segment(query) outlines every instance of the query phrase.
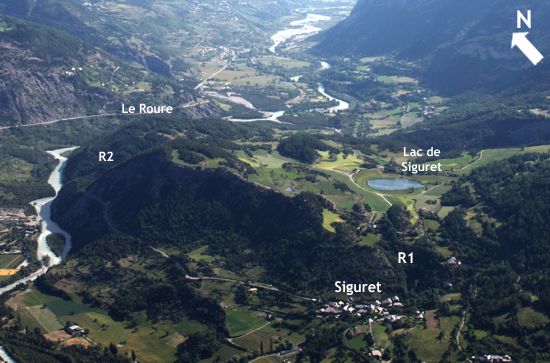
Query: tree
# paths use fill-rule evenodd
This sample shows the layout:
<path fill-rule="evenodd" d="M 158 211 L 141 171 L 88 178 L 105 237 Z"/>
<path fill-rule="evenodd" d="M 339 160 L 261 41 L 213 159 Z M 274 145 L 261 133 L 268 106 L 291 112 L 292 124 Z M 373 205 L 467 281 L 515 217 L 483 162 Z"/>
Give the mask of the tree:
<path fill-rule="evenodd" d="M 109 345 L 109 349 L 112 355 L 116 356 L 118 354 L 118 350 L 116 346 L 116 345 L 111 342 Z"/>

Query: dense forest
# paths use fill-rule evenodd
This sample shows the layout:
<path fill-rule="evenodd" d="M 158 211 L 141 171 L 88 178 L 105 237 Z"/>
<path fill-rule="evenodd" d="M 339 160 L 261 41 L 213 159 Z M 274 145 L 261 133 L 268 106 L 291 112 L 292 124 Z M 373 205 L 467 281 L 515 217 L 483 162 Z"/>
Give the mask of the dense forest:
<path fill-rule="evenodd" d="M 547 221 L 550 216 L 548 179 L 550 175 L 550 154 L 527 154 L 517 156 L 477 169 L 458 183 L 444 198 L 448 203 L 465 207 L 474 203 L 482 224 L 482 234 L 476 233 L 466 222 L 466 209 L 459 208 L 447 216 L 442 224 L 442 234 L 452 249 L 469 261 L 460 278 L 463 294 L 473 315 L 472 328 L 485 329 L 495 332 L 520 337 L 522 347 L 506 347 L 513 350 L 515 355 L 526 361 L 545 361 L 549 359 L 548 352 L 550 336 L 543 327 L 547 324 L 541 321 L 540 326 L 526 326 L 518 323 L 519 313 L 528 308 L 548 313 L 550 281 L 547 277 L 550 270 L 548 251 L 550 232 Z M 474 353 L 495 349 L 502 344 L 491 336 L 469 348 Z M 465 200 L 464 191 L 473 188 Z"/>

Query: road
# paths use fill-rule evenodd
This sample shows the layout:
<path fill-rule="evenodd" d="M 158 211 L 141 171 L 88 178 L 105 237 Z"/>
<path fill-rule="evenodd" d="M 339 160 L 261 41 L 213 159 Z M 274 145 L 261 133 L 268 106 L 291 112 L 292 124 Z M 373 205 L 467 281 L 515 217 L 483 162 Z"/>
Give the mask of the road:
<path fill-rule="evenodd" d="M 217 71 L 212 74 L 199 83 L 194 89 L 197 90 L 201 88 L 211 79 L 215 77 L 219 74 L 226 70 L 231 63 L 235 58 L 234 56 L 231 60 L 226 61 L 225 65 Z"/>
<path fill-rule="evenodd" d="M 463 167 L 457 170 L 464 170 L 468 168 L 477 163 L 483 159 L 483 153 L 487 150 L 481 150 L 479 154 L 479 157 L 474 161 Z"/>
<path fill-rule="evenodd" d="M 88 119 L 95 118 L 110 117 L 131 116 L 145 116 L 142 114 L 133 114 L 111 113 L 105 114 L 100 114 L 77 116 L 57 119 L 39 123 L 29 124 L 24 124 L 9 126 L 0 127 L 0 131 L 5 130 L 19 128 L 25 128 L 39 126 L 43 126 L 50 125 L 66 121 L 72 121 Z M 182 106 L 176 107 L 176 109 L 183 109 L 192 108 L 210 102 L 208 101 L 204 101 L 196 102 L 194 101 L 189 103 Z"/>
<path fill-rule="evenodd" d="M 191 276 L 187 274 L 185 276 L 186 280 L 197 281 L 205 280 L 214 281 L 227 282 L 245 284 L 251 287 L 267 290 L 275 292 L 285 292 L 278 288 L 273 286 L 269 284 L 260 283 L 256 282 L 250 282 L 236 279 L 217 277 L 203 277 Z M 294 294 L 290 293 L 286 293 L 291 297 L 299 299 L 313 302 L 317 302 L 317 299 Z M 151 246 L 151 249 L 158 253 L 162 256 L 166 258 L 170 258 L 170 256 L 163 251 L 159 249 L 155 248 Z"/>
<path fill-rule="evenodd" d="M 461 331 L 462 331 L 465 324 L 466 315 L 466 311 L 464 310 L 462 313 L 462 319 L 461 324 L 458 331 L 457 332 L 456 339 L 457 347 L 458 347 L 461 352 L 462 350 L 462 348 L 460 342 Z"/>
<path fill-rule="evenodd" d="M 257 328 L 251 330 L 239 336 L 238 336 L 231 338 L 227 338 L 227 341 L 234 345 L 240 346 L 239 345 L 232 341 L 235 339 L 243 338 L 244 337 L 254 333 L 261 330 L 262 329 L 271 324 L 271 322 L 268 322 L 263 325 Z"/>
<path fill-rule="evenodd" d="M 297 347 L 296 347 L 291 350 L 277 353 L 269 354 L 257 357 L 249 362 L 252 363 L 264 358 L 275 357 L 284 358 L 288 358 L 297 354 L 301 351 L 301 348 Z"/>

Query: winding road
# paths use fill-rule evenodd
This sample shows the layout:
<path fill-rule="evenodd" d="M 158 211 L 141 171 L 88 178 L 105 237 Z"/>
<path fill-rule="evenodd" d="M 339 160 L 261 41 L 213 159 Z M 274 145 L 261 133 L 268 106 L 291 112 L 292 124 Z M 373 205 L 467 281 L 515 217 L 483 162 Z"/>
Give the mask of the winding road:
<path fill-rule="evenodd" d="M 483 159 L 483 153 L 488 150 L 481 150 L 479 154 L 479 157 L 475 160 L 467 165 L 457 170 L 463 170 L 467 169 L 477 163 Z"/>

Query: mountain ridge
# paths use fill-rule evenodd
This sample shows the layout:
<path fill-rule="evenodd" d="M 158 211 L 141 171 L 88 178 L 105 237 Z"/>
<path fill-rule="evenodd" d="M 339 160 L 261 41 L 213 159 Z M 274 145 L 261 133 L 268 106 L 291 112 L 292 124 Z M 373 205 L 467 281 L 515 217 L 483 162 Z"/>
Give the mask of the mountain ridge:
<path fill-rule="evenodd" d="M 510 49 L 512 33 L 519 31 L 516 27 L 516 10 L 532 9 L 533 28 L 520 30 L 530 32 L 529 37 L 543 53 L 550 53 L 550 43 L 547 35 L 550 31 L 550 26 L 543 20 L 550 17 L 550 5 L 540 2 L 528 1 L 512 4 L 504 0 L 476 1 L 470 0 L 458 2 L 447 0 L 440 1 L 418 0 L 410 1 L 394 0 L 390 1 L 360 0 L 349 17 L 318 37 L 319 43 L 313 51 L 330 56 L 358 56 L 394 55 L 399 58 L 420 62 L 424 66 L 423 83 L 449 95 L 461 93 L 467 90 L 478 89 L 490 92 L 499 91 L 517 84 L 547 78 L 550 68 L 546 61 L 534 69 L 528 60 L 516 49 Z"/>

